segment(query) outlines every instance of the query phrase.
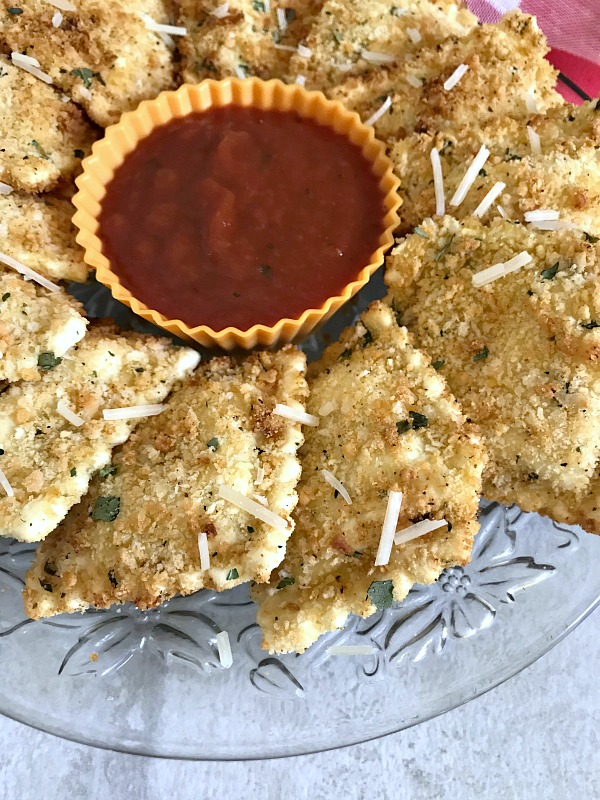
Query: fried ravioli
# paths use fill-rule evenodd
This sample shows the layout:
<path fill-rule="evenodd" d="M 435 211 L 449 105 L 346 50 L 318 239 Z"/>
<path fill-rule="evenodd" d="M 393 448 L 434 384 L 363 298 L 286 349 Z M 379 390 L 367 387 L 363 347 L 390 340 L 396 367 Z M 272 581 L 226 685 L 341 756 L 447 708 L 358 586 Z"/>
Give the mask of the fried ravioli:
<path fill-rule="evenodd" d="M 580 107 L 567 105 L 551 109 L 546 116 L 535 115 L 528 123 L 540 138 L 541 154 L 533 154 L 525 121 L 503 118 L 482 127 L 463 126 L 434 133 L 414 134 L 396 143 L 389 152 L 401 182 L 400 193 L 403 199 L 401 232 L 412 230 L 423 219 L 435 214 L 436 204 L 430 155 L 433 148 L 438 149 L 443 174 L 446 203 L 450 201 L 464 175 L 469 164 L 483 145 L 488 147 L 490 155 L 464 201 L 457 207 L 448 207 L 453 216 L 461 218 L 471 215 L 492 187 L 500 181 L 506 185 L 502 192 L 482 218 L 486 220 L 498 215 L 498 203 L 509 219 L 523 223 L 525 213 L 538 209 L 559 210 L 561 220 L 572 223 L 589 233 L 600 232 L 600 162 L 597 155 L 600 144 L 600 117 L 593 101 Z"/>
<path fill-rule="evenodd" d="M 53 280 L 85 281 L 89 270 L 83 259 L 83 251 L 75 242 L 76 231 L 71 221 L 75 209 L 68 200 L 51 194 L 31 195 L 15 192 L 9 195 L 0 195 L 0 235 L 2 239 L 1 249 L 8 255 L 32 269 L 49 277 Z"/>
<path fill-rule="evenodd" d="M 15 66 L 4 56 L 0 56 L 0 78 L 2 89 L 0 97 L 0 136 L 2 143 L 0 151 L 0 180 L 14 188 L 29 192 L 38 192 L 52 189 L 62 179 L 70 179 L 79 168 L 81 157 L 87 155 L 96 136 L 96 132 L 76 105 L 62 100 L 60 94 L 37 78 Z M 2 13 L 4 17 L 10 17 L 5 8 Z"/>
<path fill-rule="evenodd" d="M 45 0 L 27 0 L 18 15 L 9 13 L 13 0 L 3 0 L 0 22 L 0 39 L 6 47 L 37 59 L 43 71 L 50 75 L 54 83 L 85 109 L 93 120 L 104 127 L 117 121 L 123 112 L 135 108 L 142 100 L 155 97 L 159 92 L 173 86 L 173 69 L 170 51 L 157 35 L 149 30 L 141 17 L 145 14 L 159 23 L 168 22 L 166 7 L 162 0 L 91 0 L 75 0 L 76 11 L 62 11 L 64 19 L 60 27 L 54 27 L 51 20 L 57 9 Z"/>
<path fill-rule="evenodd" d="M 0 266 L 0 381 L 14 382 L 19 380 L 38 381 L 43 372 L 38 363 L 44 360 L 44 354 L 52 353 L 56 357 L 62 356 L 85 335 L 87 321 L 82 315 L 82 306 L 64 291 L 53 293 L 33 282 L 26 281 L 15 272 Z"/>
<path fill-rule="evenodd" d="M 393 3 L 376 0 L 365 2 L 358 0 L 326 0 L 305 42 L 311 56 L 307 58 L 298 53 L 292 57 L 289 70 L 291 80 L 300 75 L 305 76 L 307 88 L 325 91 L 334 87 L 351 74 L 367 73 L 376 77 L 382 69 L 380 65 L 396 58 L 412 57 L 424 49 L 436 46 L 448 36 L 463 37 L 477 24 L 477 19 L 459 2 L 444 0 L 433 2 L 426 0 L 399 0 Z"/>
<path fill-rule="evenodd" d="M 559 522 L 571 522 L 584 502 L 597 507 L 592 482 L 600 455 L 600 245 L 594 237 L 571 230 L 541 231 L 495 219 L 487 227 L 472 218 L 459 222 L 447 216 L 436 223 L 428 219 L 390 254 L 386 272 L 390 300 L 425 351 L 441 365 L 440 370 L 469 418 L 480 426 L 490 457 L 484 477 L 485 497 L 549 515 Z M 532 257 L 531 263 L 480 288 L 473 286 L 473 274 L 496 264 L 504 263 L 523 251 Z M 600 533 L 597 514 L 583 517 L 591 532 Z"/>
<path fill-rule="evenodd" d="M 437 47 L 421 49 L 389 69 L 381 68 L 366 75 L 350 78 L 328 93 L 332 99 L 339 100 L 366 120 L 376 112 L 388 97 L 392 106 L 374 125 L 379 139 L 396 141 L 413 132 L 433 132 L 467 124 L 479 127 L 499 117 L 526 118 L 532 114 L 527 111 L 527 99 L 531 89 L 535 89 L 533 96 L 539 113 L 563 102 L 554 87 L 558 73 L 544 57 L 549 48 L 534 18 L 516 11 L 506 15 L 499 24 L 478 26 L 461 39 L 452 35 Z M 452 89 L 444 90 L 444 84 L 463 63 L 469 69 Z"/>
<path fill-rule="evenodd" d="M 182 61 L 182 76 L 184 81 L 194 83 L 207 78 L 219 79 L 230 76 L 255 76 L 263 79 L 282 78 L 287 71 L 291 53 L 305 35 L 321 5 L 321 0 L 288 0 L 284 8 L 273 4 L 269 11 L 267 5 L 259 0 L 231 0 L 226 16 L 216 16 L 213 12 L 222 5 L 216 0 L 181 0 L 178 4 L 179 15 L 178 22 L 186 27 L 188 35 L 178 40 L 178 47 Z M 286 14 L 283 30 L 277 13 L 278 8 Z"/>
<path fill-rule="evenodd" d="M 0 535 L 11 536 L 23 541 L 38 541 L 53 530 L 86 491 L 92 474 L 109 463 L 112 449 L 126 440 L 138 420 L 104 421 L 102 411 L 106 408 L 161 403 L 174 383 L 188 374 L 198 363 L 199 355 L 191 349 L 174 347 L 169 340 L 125 332 L 119 333 L 111 327 L 98 325 L 92 327 L 83 340 L 60 359 L 53 353 L 46 353 L 41 362 L 44 373 L 39 381 L 13 384 L 0 397 L 0 468 L 13 491 L 7 495 L 5 487 L 0 490 Z M 61 401 L 84 421 L 79 428 L 67 419 L 57 409 Z"/>
<path fill-rule="evenodd" d="M 424 355 L 413 346 L 406 328 L 399 328 L 390 309 L 376 301 L 353 328 L 348 329 L 309 371 L 309 412 L 320 417 L 320 425 L 305 431 L 306 441 L 300 452 L 302 475 L 298 488 L 299 503 L 295 513 L 296 527 L 288 544 L 286 556 L 267 586 L 255 586 L 252 594 L 260 604 L 257 619 L 263 631 L 263 647 L 271 652 L 303 651 L 326 631 L 342 627 L 351 612 L 367 618 L 377 610 L 368 595 L 371 586 L 386 588 L 382 581 L 393 581 L 393 597 L 400 601 L 414 583 L 432 583 L 447 565 L 468 562 L 477 525 L 476 518 L 484 457 L 478 438 L 469 426 L 443 380 Z M 404 492 L 398 526 L 401 530 L 418 521 L 446 519 L 448 526 L 393 548 L 388 566 L 374 566 L 390 491 Z M 349 494 L 352 505 L 325 479 L 323 470 L 328 470 Z"/>
<path fill-rule="evenodd" d="M 170 400 L 167 412 L 139 426 L 128 442 L 114 455 L 109 476 L 99 474 L 91 483 L 90 492 L 58 528 L 40 545 L 34 566 L 28 575 L 25 596 L 27 613 L 34 618 L 95 606 L 103 608 L 114 603 L 131 601 L 143 608 L 155 606 L 177 593 L 187 594 L 208 586 L 220 591 L 249 580 L 266 581 L 283 556 L 291 528 L 291 515 L 297 500 L 295 489 L 300 470 L 296 452 L 303 439 L 299 424 L 272 414 L 277 402 L 302 410 L 306 392 L 304 354 L 290 345 L 276 352 L 254 353 L 237 365 L 231 358 L 215 358 L 199 369 Z M 218 496 L 220 485 L 228 486 L 250 498 L 256 497 L 286 522 L 287 528 L 274 528 Z M 210 564 L 204 570 L 199 555 L 199 533 L 206 533 Z M 109 498 L 117 499 L 119 510 L 116 516 L 98 514 L 98 507 Z"/>

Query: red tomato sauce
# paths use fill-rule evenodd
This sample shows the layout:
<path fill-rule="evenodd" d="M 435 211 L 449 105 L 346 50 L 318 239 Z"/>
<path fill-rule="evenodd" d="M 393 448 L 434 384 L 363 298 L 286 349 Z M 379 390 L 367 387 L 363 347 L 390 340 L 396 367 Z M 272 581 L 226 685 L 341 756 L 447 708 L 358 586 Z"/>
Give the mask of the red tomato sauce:
<path fill-rule="evenodd" d="M 245 330 L 257 323 L 272 325 L 282 318 L 297 318 L 307 309 L 320 307 L 328 297 L 336 296 L 367 265 L 384 227 L 383 197 L 377 179 L 359 148 L 332 130 L 292 113 L 231 106 L 178 118 L 153 131 L 125 160 L 108 184 L 99 219 L 99 232 L 104 252 L 126 289 L 149 307 L 190 326 L 206 325 L 218 331 L 230 325 Z"/>

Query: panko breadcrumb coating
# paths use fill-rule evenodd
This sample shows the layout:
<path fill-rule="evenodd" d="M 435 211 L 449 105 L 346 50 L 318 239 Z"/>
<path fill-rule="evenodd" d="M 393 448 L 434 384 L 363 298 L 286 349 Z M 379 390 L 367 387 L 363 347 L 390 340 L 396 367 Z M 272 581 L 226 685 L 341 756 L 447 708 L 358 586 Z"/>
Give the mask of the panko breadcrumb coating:
<path fill-rule="evenodd" d="M 141 17 L 144 13 L 159 23 L 168 23 L 167 7 L 162 0 L 74 0 L 75 11 L 61 11 L 64 19 L 59 27 L 54 27 L 51 20 L 57 9 L 46 0 L 28 0 L 22 4 L 21 14 L 11 14 L 12 0 L 1 0 L 0 39 L 5 48 L 36 58 L 42 70 L 50 75 L 54 83 L 85 109 L 93 120 L 104 127 L 117 121 L 123 112 L 135 108 L 142 100 L 155 97 L 159 92 L 173 86 L 173 67 L 170 51 L 157 34 L 149 30 Z M 52 115 L 39 115 L 43 122 L 51 121 Z"/>
<path fill-rule="evenodd" d="M 31 281 L 25 281 L 16 271 L 0 266 L 0 381 L 14 382 L 19 380 L 38 381 L 43 371 L 37 363 L 42 354 L 51 352 L 58 356 L 62 356 L 85 335 L 87 321 L 82 315 L 82 306 L 63 290 L 53 293 Z"/>
<path fill-rule="evenodd" d="M 331 98 L 339 100 L 366 120 L 378 110 L 387 97 L 391 99 L 391 107 L 374 125 L 377 136 L 384 141 L 397 140 L 413 132 L 432 132 L 462 126 L 468 119 L 471 125 L 481 126 L 491 120 L 505 116 L 526 119 L 532 114 L 527 111 L 526 98 L 533 86 L 536 106 L 540 113 L 563 102 L 554 87 L 558 73 L 544 57 L 549 49 L 545 38 L 533 17 L 514 11 L 504 17 L 498 24 L 479 25 L 463 38 L 451 36 L 435 48 L 422 48 L 388 69 L 381 68 L 364 76 L 350 78 L 328 93 Z M 448 91 L 443 85 L 463 63 L 469 67 L 458 83 Z"/>
<path fill-rule="evenodd" d="M 0 195 L 0 250 L 32 269 L 47 276 L 52 280 L 85 281 L 89 270 L 83 259 L 83 250 L 75 242 L 76 231 L 71 221 L 75 209 L 69 200 L 48 193 L 41 195 L 32 195 L 15 192 L 9 195 Z"/>
<path fill-rule="evenodd" d="M 541 154 L 533 154 L 525 121 L 503 118 L 481 127 L 462 126 L 433 133 L 418 133 L 396 142 L 389 152 L 401 182 L 399 193 L 403 199 L 401 227 L 402 233 L 411 230 L 423 219 L 435 215 L 436 205 L 431 158 L 432 148 L 438 149 L 443 175 L 447 210 L 456 218 L 472 215 L 489 190 L 498 182 L 506 183 L 506 187 L 481 218 L 487 221 L 500 213 L 497 208 L 498 203 L 510 220 L 524 222 L 524 213 L 539 209 L 560 210 L 560 219 L 574 224 L 589 233 L 600 232 L 600 116 L 593 101 L 580 107 L 566 105 L 549 110 L 547 115 L 534 115 L 528 124 L 540 136 Z M 464 201 L 457 207 L 449 204 L 470 163 L 483 144 L 490 150 L 490 155 Z"/>
<path fill-rule="evenodd" d="M 28 575 L 25 596 L 27 612 L 33 618 L 130 601 L 145 609 L 157 605 L 178 593 L 187 594 L 208 586 L 221 591 L 248 580 L 266 581 L 283 557 L 297 499 L 295 488 L 301 470 L 296 453 L 303 440 L 300 424 L 272 414 L 277 402 L 302 410 L 307 390 L 304 376 L 306 364 L 304 354 L 290 345 L 276 352 L 254 353 L 237 365 L 231 358 L 215 358 L 199 369 L 170 400 L 167 412 L 139 426 L 129 441 L 113 457 L 111 474 L 94 478 L 89 493 L 39 548 L 34 566 Z M 220 485 L 232 487 L 247 497 L 258 498 L 289 524 L 287 529 L 273 528 L 218 496 Z M 118 498 L 119 512 L 113 519 L 98 520 L 97 505 L 106 497 Z M 210 565 L 206 571 L 201 566 L 198 536 L 203 530 L 207 537 Z"/>
<path fill-rule="evenodd" d="M 316 14 L 322 4 L 321 0 L 286 0 L 285 6 L 271 3 L 270 8 L 261 0 L 230 0 L 227 16 L 215 16 L 214 11 L 222 6 L 221 0 L 181 0 L 178 4 L 178 23 L 186 27 L 188 35 L 178 39 L 177 45 L 181 56 L 181 73 L 184 81 L 194 83 L 206 78 L 218 79 L 230 76 L 255 76 L 263 79 L 281 78 L 286 74 L 292 50 L 298 45 L 310 28 Z M 282 31 L 277 9 L 285 13 L 285 26 Z"/>
<path fill-rule="evenodd" d="M 462 37 L 475 27 L 478 19 L 466 9 L 463 3 L 450 0 L 368 0 L 326 0 L 305 42 L 311 53 L 309 57 L 298 54 L 293 56 L 290 63 L 289 76 L 292 81 L 298 75 L 305 75 L 307 88 L 325 91 L 337 85 L 351 74 L 355 75 L 367 72 L 375 76 L 381 71 L 385 56 L 397 58 L 412 58 L 423 50 L 435 47 L 448 36 Z M 384 59 L 376 59 L 383 53 Z"/>
<path fill-rule="evenodd" d="M 424 354 L 414 348 L 406 328 L 399 328 L 390 309 L 378 301 L 373 303 L 354 328 L 347 329 L 310 369 L 308 411 L 320 417 L 320 426 L 305 430 L 306 441 L 301 451 L 302 477 L 298 487 L 299 503 L 295 513 L 296 524 L 282 565 L 275 570 L 268 586 L 255 586 L 253 595 L 260 605 L 257 618 L 263 632 L 263 647 L 271 652 L 303 651 L 324 632 L 342 627 L 351 612 L 367 618 L 377 610 L 367 595 L 370 587 L 382 581 L 393 581 L 393 597 L 401 601 L 414 583 L 432 583 L 449 564 L 467 564 L 477 526 L 476 517 L 484 457 L 483 448 L 439 375 Z M 394 546 L 388 566 L 374 566 L 390 490 L 404 492 L 397 530 L 424 519 L 444 519 L 450 524 L 403 545 Z M 351 505 L 325 480 L 322 470 L 327 469 L 342 483 L 352 499 Z"/>
<path fill-rule="evenodd" d="M 471 218 L 459 222 L 447 216 L 437 223 L 427 220 L 393 251 L 387 262 L 386 277 L 391 302 L 445 377 L 468 417 L 480 426 L 490 457 L 484 477 L 485 497 L 549 515 L 559 522 L 572 522 L 585 498 L 597 506 L 595 498 L 588 499 L 600 454 L 600 245 L 595 238 L 573 230 L 541 231 L 495 219 L 487 227 Z M 521 251 L 531 254 L 531 264 L 478 289 L 472 285 L 473 274 L 498 263 L 504 263 Z M 582 516 L 591 532 L 600 533 L 598 514 Z"/>
<path fill-rule="evenodd" d="M 91 145 L 97 136 L 94 128 L 86 119 L 81 110 L 72 102 L 64 102 L 57 91 L 22 69 L 13 65 L 7 57 L 0 55 L 0 138 L 0 180 L 14 188 L 29 192 L 38 192 L 52 189 L 62 179 L 70 179 L 79 168 L 82 157 L 90 151 Z M 0 8 L 2 18 L 10 17 L 5 10 Z"/>
<path fill-rule="evenodd" d="M 118 332 L 112 327 L 99 325 L 91 328 L 86 337 L 60 359 L 48 352 L 41 363 L 44 373 L 40 381 L 13 384 L 0 397 L 0 466 L 15 495 L 8 497 L 5 489 L 0 488 L 0 535 L 11 536 L 23 541 L 38 541 L 54 529 L 86 491 L 92 474 L 109 463 L 112 449 L 126 440 L 139 420 L 134 419 L 107 421 L 103 419 L 103 409 L 157 403 L 164 399 L 175 382 L 186 376 L 198 363 L 199 355 L 191 349 L 174 347 L 170 341 L 130 332 Z M 67 420 L 57 409 L 60 400 L 85 421 L 79 428 Z"/>

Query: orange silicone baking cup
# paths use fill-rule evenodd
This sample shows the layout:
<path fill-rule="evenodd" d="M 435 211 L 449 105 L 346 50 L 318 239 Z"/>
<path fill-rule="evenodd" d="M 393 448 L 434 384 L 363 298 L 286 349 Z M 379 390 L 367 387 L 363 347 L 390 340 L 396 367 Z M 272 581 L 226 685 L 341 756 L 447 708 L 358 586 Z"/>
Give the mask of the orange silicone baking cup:
<path fill-rule="evenodd" d="M 373 128 L 364 125 L 356 113 L 348 111 L 341 103 L 328 100 L 320 92 L 310 92 L 298 85 L 287 85 L 277 80 L 262 81 L 255 78 L 241 80 L 229 78 L 222 81 L 206 80 L 196 85 L 184 85 L 175 91 L 162 92 L 156 99 L 143 101 L 136 110 L 124 114 L 119 122 L 106 129 L 104 138 L 94 144 L 91 155 L 83 160 L 83 172 L 76 181 L 78 192 L 72 200 L 77 210 L 72 220 L 78 229 L 77 241 L 85 250 L 84 259 L 96 272 L 97 279 L 109 288 L 114 298 L 128 306 L 138 315 L 173 334 L 208 347 L 218 346 L 226 350 L 237 348 L 249 349 L 256 346 L 269 346 L 305 337 L 319 324 L 325 321 L 362 288 L 383 262 L 385 252 L 393 243 L 393 233 L 398 224 L 397 210 L 401 202 L 397 193 L 399 185 L 382 143 L 375 139 Z M 98 219 L 107 185 L 128 154 L 154 129 L 176 118 L 230 104 L 241 106 L 294 112 L 331 128 L 338 133 L 346 135 L 351 142 L 360 148 L 378 179 L 384 207 L 383 231 L 379 238 L 378 247 L 352 282 L 345 286 L 340 295 L 328 298 L 320 308 L 306 309 L 298 319 L 283 318 L 272 326 L 257 324 L 244 331 L 234 327 L 228 327 L 217 331 L 205 325 L 190 327 L 181 320 L 168 318 L 139 301 L 121 283 L 102 250 Z"/>

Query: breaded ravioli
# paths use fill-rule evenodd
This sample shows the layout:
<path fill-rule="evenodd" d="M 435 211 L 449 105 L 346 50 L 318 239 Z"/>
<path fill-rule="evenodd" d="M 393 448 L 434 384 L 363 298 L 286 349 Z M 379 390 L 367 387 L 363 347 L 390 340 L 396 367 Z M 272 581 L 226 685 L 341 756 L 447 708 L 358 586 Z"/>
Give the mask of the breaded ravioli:
<path fill-rule="evenodd" d="M 286 0 L 285 5 L 268 4 L 259 0 L 231 0 L 228 5 L 228 13 L 222 17 L 219 13 L 223 5 L 219 0 L 181 0 L 178 4 L 178 22 L 187 28 L 188 35 L 178 39 L 177 45 L 181 56 L 181 72 L 184 81 L 194 83 L 206 78 L 219 79 L 230 76 L 244 77 L 255 76 L 263 79 L 282 78 L 287 71 L 291 53 L 307 33 L 315 16 L 322 4 L 321 0 Z"/>
<path fill-rule="evenodd" d="M 448 36 L 462 37 L 478 23 L 476 17 L 467 10 L 463 3 L 450 0 L 400 0 L 393 2 L 382 0 L 326 0 L 305 41 L 310 54 L 300 52 L 292 57 L 289 70 L 291 81 L 298 75 L 305 76 L 307 88 L 325 91 L 335 86 L 350 75 L 371 72 L 374 76 L 381 71 L 381 64 L 393 63 L 395 58 L 411 58 L 424 49 L 435 47 Z"/>
<path fill-rule="evenodd" d="M 291 514 L 297 502 L 295 487 L 301 471 L 296 452 L 303 439 L 300 424 L 272 413 L 278 402 L 301 412 L 307 392 L 304 354 L 290 345 L 276 352 L 254 353 L 239 363 L 229 358 L 216 358 L 204 365 L 170 399 L 167 412 L 139 426 L 128 442 L 114 454 L 111 467 L 96 476 L 88 494 L 39 548 L 34 566 L 28 575 L 25 596 L 27 612 L 33 618 L 130 601 L 143 608 L 153 607 L 178 593 L 187 594 L 207 586 L 221 591 L 248 580 L 266 581 L 283 557 L 292 526 Z M 282 524 L 274 528 L 219 496 L 219 487 L 229 487 L 280 517 Z M 199 534 L 205 538 L 208 565 L 200 560 Z M 113 513 L 102 513 L 112 502 Z"/>
<path fill-rule="evenodd" d="M 331 98 L 341 101 L 365 120 L 372 116 L 389 97 L 391 107 L 374 125 L 376 133 L 383 140 L 397 140 L 413 132 L 433 132 L 466 124 L 481 126 L 491 120 L 506 116 L 525 119 L 532 114 L 527 109 L 527 95 L 533 96 L 539 113 L 563 102 L 554 87 L 558 73 L 544 57 L 549 49 L 545 38 L 533 17 L 515 11 L 507 14 L 499 24 L 481 25 L 462 38 L 451 36 L 434 48 L 425 47 L 389 68 L 381 68 L 366 75 L 350 78 L 328 93 Z M 454 87 L 446 90 L 444 84 L 462 64 L 469 68 Z"/>
<path fill-rule="evenodd" d="M 13 65 L 7 57 L 0 55 L 0 137 L 2 144 L 0 148 L 0 180 L 14 188 L 29 192 L 38 192 L 52 189 L 62 179 L 70 179 L 79 168 L 81 158 L 89 152 L 92 143 L 97 137 L 96 130 L 86 119 L 80 108 L 70 101 L 64 102 L 57 91 L 22 69 Z M 5 20 L 11 16 L 3 8 L 0 16 Z"/>
<path fill-rule="evenodd" d="M 7 195 L 0 195 L 0 231 L 1 243 L 0 248 L 3 252 L 32 269 L 49 277 L 53 280 L 85 281 L 89 270 L 83 259 L 83 250 L 75 242 L 76 230 L 71 221 L 74 211 L 72 204 L 67 199 L 48 193 L 40 195 L 31 195 L 17 192 Z"/>
<path fill-rule="evenodd" d="M 174 383 L 187 375 L 198 363 L 199 355 L 191 349 L 174 347 L 169 340 L 127 332 L 120 333 L 111 327 L 98 325 L 92 327 L 84 339 L 60 358 L 49 351 L 40 362 L 44 374 L 39 381 L 13 384 L 0 397 L 0 468 L 7 483 L 0 491 L 0 535 L 11 536 L 23 541 L 38 541 L 51 532 L 86 491 L 92 474 L 109 463 L 112 449 L 127 440 L 138 419 L 103 420 L 103 409 L 160 403 L 167 395 Z M 79 426 L 59 412 L 63 404 L 83 422 Z"/>
<path fill-rule="evenodd" d="M 520 505 L 525 511 L 539 511 L 559 521 L 570 522 L 590 492 L 600 453 L 600 244 L 596 238 L 573 230 L 541 231 L 499 219 L 486 226 L 471 218 L 459 222 L 447 216 L 436 223 L 428 219 L 393 251 L 387 262 L 386 277 L 390 300 L 425 351 L 436 361 L 467 416 L 479 425 L 490 456 L 484 479 L 484 495 L 490 499 Z M 494 265 L 505 264 L 521 252 L 531 255 L 531 262 L 478 289 L 473 283 L 473 275 Z M 589 514 L 590 531 L 600 533 L 598 519 Z"/>
<path fill-rule="evenodd" d="M 43 365 L 51 352 L 55 358 L 62 356 L 84 336 L 87 324 L 81 305 L 63 290 L 53 293 L 33 282 L 26 281 L 15 272 L 0 265 L 0 381 L 14 382 L 19 380 L 39 381 L 44 369 Z"/>
<path fill-rule="evenodd" d="M 567 105 L 551 109 L 546 116 L 536 114 L 528 121 L 531 128 L 540 138 L 541 153 L 533 153 L 525 120 L 502 118 L 483 126 L 458 126 L 435 133 L 416 133 L 394 144 L 389 153 L 401 182 L 400 193 L 403 199 L 401 227 L 402 233 L 411 230 L 423 219 L 435 214 L 436 204 L 431 157 L 432 148 L 436 148 L 439 153 L 448 212 L 458 218 L 472 215 L 490 190 L 499 182 L 506 185 L 482 217 L 486 221 L 500 214 L 497 205 L 513 221 L 523 222 L 525 213 L 540 209 L 560 211 L 560 221 L 570 222 L 591 234 L 600 231 L 600 116 L 593 101 L 580 107 Z M 470 163 L 484 144 L 490 151 L 490 155 L 464 200 L 457 206 L 451 206 L 450 201 L 463 178 Z"/>
<path fill-rule="evenodd" d="M 95 122 L 104 127 L 117 121 L 123 112 L 135 108 L 142 100 L 155 97 L 159 92 L 173 86 L 173 65 L 169 49 L 156 33 L 150 31 L 142 17 L 144 13 L 159 23 L 168 23 L 167 9 L 163 0 L 74 0 L 75 11 L 61 11 L 63 18 L 61 26 L 54 27 L 51 20 L 57 9 L 45 0 L 28 0 L 22 5 L 20 14 L 11 14 L 12 0 L 1 0 L 0 40 L 6 48 L 36 58 L 42 70 L 51 76 L 53 82 L 84 108 Z"/>
<path fill-rule="evenodd" d="M 260 605 L 257 618 L 263 632 L 263 647 L 271 652 L 303 651 L 323 633 L 343 626 L 351 612 L 367 618 L 377 610 L 370 597 L 385 593 L 401 601 L 414 583 L 432 583 L 447 565 L 468 563 L 477 526 L 476 517 L 484 457 L 483 449 L 444 382 L 424 354 L 415 348 L 406 329 L 398 327 L 393 312 L 379 301 L 369 307 L 355 327 L 346 330 L 309 371 L 309 412 L 320 417 L 320 424 L 305 431 L 306 441 L 300 452 L 302 475 L 298 488 L 299 502 L 295 514 L 296 527 L 288 544 L 286 556 L 267 586 L 256 586 L 252 594 Z M 392 491 L 404 492 L 397 529 L 403 529 L 420 520 L 447 520 L 439 529 L 393 548 L 387 566 L 374 566 L 389 496 Z M 340 481 L 352 504 L 325 477 Z"/>

